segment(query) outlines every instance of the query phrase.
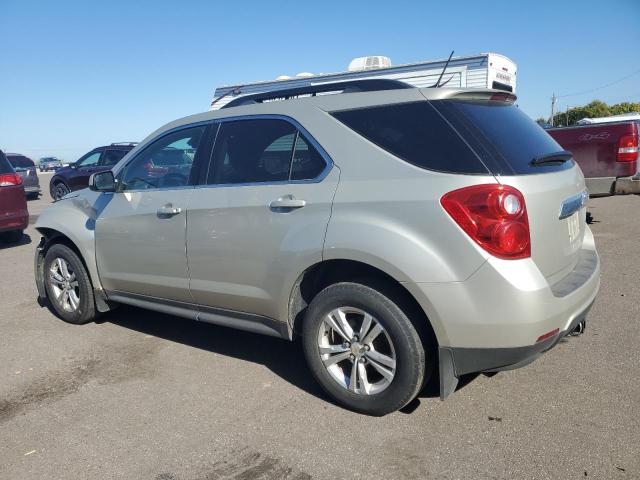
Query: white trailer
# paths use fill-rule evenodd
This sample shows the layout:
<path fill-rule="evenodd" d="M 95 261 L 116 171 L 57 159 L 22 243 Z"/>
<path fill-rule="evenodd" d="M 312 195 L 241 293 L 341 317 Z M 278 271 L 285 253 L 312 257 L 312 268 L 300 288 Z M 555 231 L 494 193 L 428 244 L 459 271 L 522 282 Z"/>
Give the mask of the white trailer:
<path fill-rule="evenodd" d="M 349 71 L 325 74 L 300 73 L 294 77 L 282 76 L 274 80 L 221 86 L 216 88 L 210 109 L 214 110 L 219 109 L 229 102 L 242 96 L 246 95 L 318 85 L 341 81 L 371 79 L 393 79 L 402 81 L 417 87 L 433 86 L 438 80 L 447 61 L 446 59 L 399 65 L 392 65 L 387 57 L 375 56 L 354 59 L 349 66 Z M 516 93 L 517 64 L 505 56 L 495 53 L 483 53 L 478 55 L 452 57 L 440 82 L 442 88 L 452 87 L 496 89 Z"/>

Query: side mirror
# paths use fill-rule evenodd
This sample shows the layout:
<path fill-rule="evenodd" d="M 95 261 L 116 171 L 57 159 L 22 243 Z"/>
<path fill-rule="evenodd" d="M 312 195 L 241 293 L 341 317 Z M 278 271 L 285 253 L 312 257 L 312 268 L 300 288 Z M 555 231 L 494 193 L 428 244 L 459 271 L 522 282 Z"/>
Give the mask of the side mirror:
<path fill-rule="evenodd" d="M 115 192 L 116 188 L 116 184 L 114 176 L 111 170 L 95 173 L 90 175 L 89 182 L 89 186 L 90 190 L 102 192 Z"/>

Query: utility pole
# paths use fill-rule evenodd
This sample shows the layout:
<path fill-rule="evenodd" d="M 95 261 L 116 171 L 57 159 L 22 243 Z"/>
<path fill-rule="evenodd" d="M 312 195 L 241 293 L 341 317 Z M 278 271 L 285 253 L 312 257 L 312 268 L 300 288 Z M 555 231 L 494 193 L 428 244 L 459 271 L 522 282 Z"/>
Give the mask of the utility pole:
<path fill-rule="evenodd" d="M 551 103 L 551 122 L 550 120 L 551 126 L 554 126 L 555 104 L 556 105 L 557 98 L 555 95 L 555 93 L 552 94 Z"/>
<path fill-rule="evenodd" d="M 567 104 L 566 109 L 566 126 L 569 126 L 569 107 Z"/>

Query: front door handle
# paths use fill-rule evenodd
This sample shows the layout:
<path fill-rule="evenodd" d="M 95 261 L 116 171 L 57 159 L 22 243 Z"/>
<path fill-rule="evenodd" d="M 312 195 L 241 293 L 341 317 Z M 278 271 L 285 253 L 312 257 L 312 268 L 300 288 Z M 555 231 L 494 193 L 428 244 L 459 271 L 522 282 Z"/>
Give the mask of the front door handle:
<path fill-rule="evenodd" d="M 162 218 L 165 218 L 174 216 L 181 213 L 182 209 L 179 207 L 175 207 L 170 203 L 169 203 L 157 209 L 157 215 Z"/>
<path fill-rule="evenodd" d="M 272 201 L 269 205 L 269 209 L 279 212 L 285 212 L 304 207 L 306 204 L 306 200 L 297 199 L 292 195 L 287 195 Z"/>

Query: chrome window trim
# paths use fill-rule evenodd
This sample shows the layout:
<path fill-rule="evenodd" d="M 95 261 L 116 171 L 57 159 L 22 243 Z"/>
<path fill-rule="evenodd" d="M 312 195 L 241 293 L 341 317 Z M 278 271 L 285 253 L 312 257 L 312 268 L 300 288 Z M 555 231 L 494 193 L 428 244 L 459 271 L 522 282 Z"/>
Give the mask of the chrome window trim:
<path fill-rule="evenodd" d="M 255 186 L 299 184 L 306 184 L 319 183 L 326 178 L 334 165 L 333 160 L 316 139 L 295 119 L 289 116 L 280 114 L 253 114 L 245 115 L 233 116 L 215 119 L 214 123 L 222 124 L 227 122 L 253 120 L 283 120 L 290 124 L 300 132 L 319 153 L 325 163 L 325 167 L 317 176 L 312 179 L 294 180 L 288 180 L 265 182 L 260 182 L 205 184 L 196 185 L 195 188 L 221 188 Z M 207 179 L 213 156 L 213 152 L 215 148 L 215 140 L 214 142 L 207 172 Z M 219 133 L 219 128 L 216 134 L 216 140 Z"/>

